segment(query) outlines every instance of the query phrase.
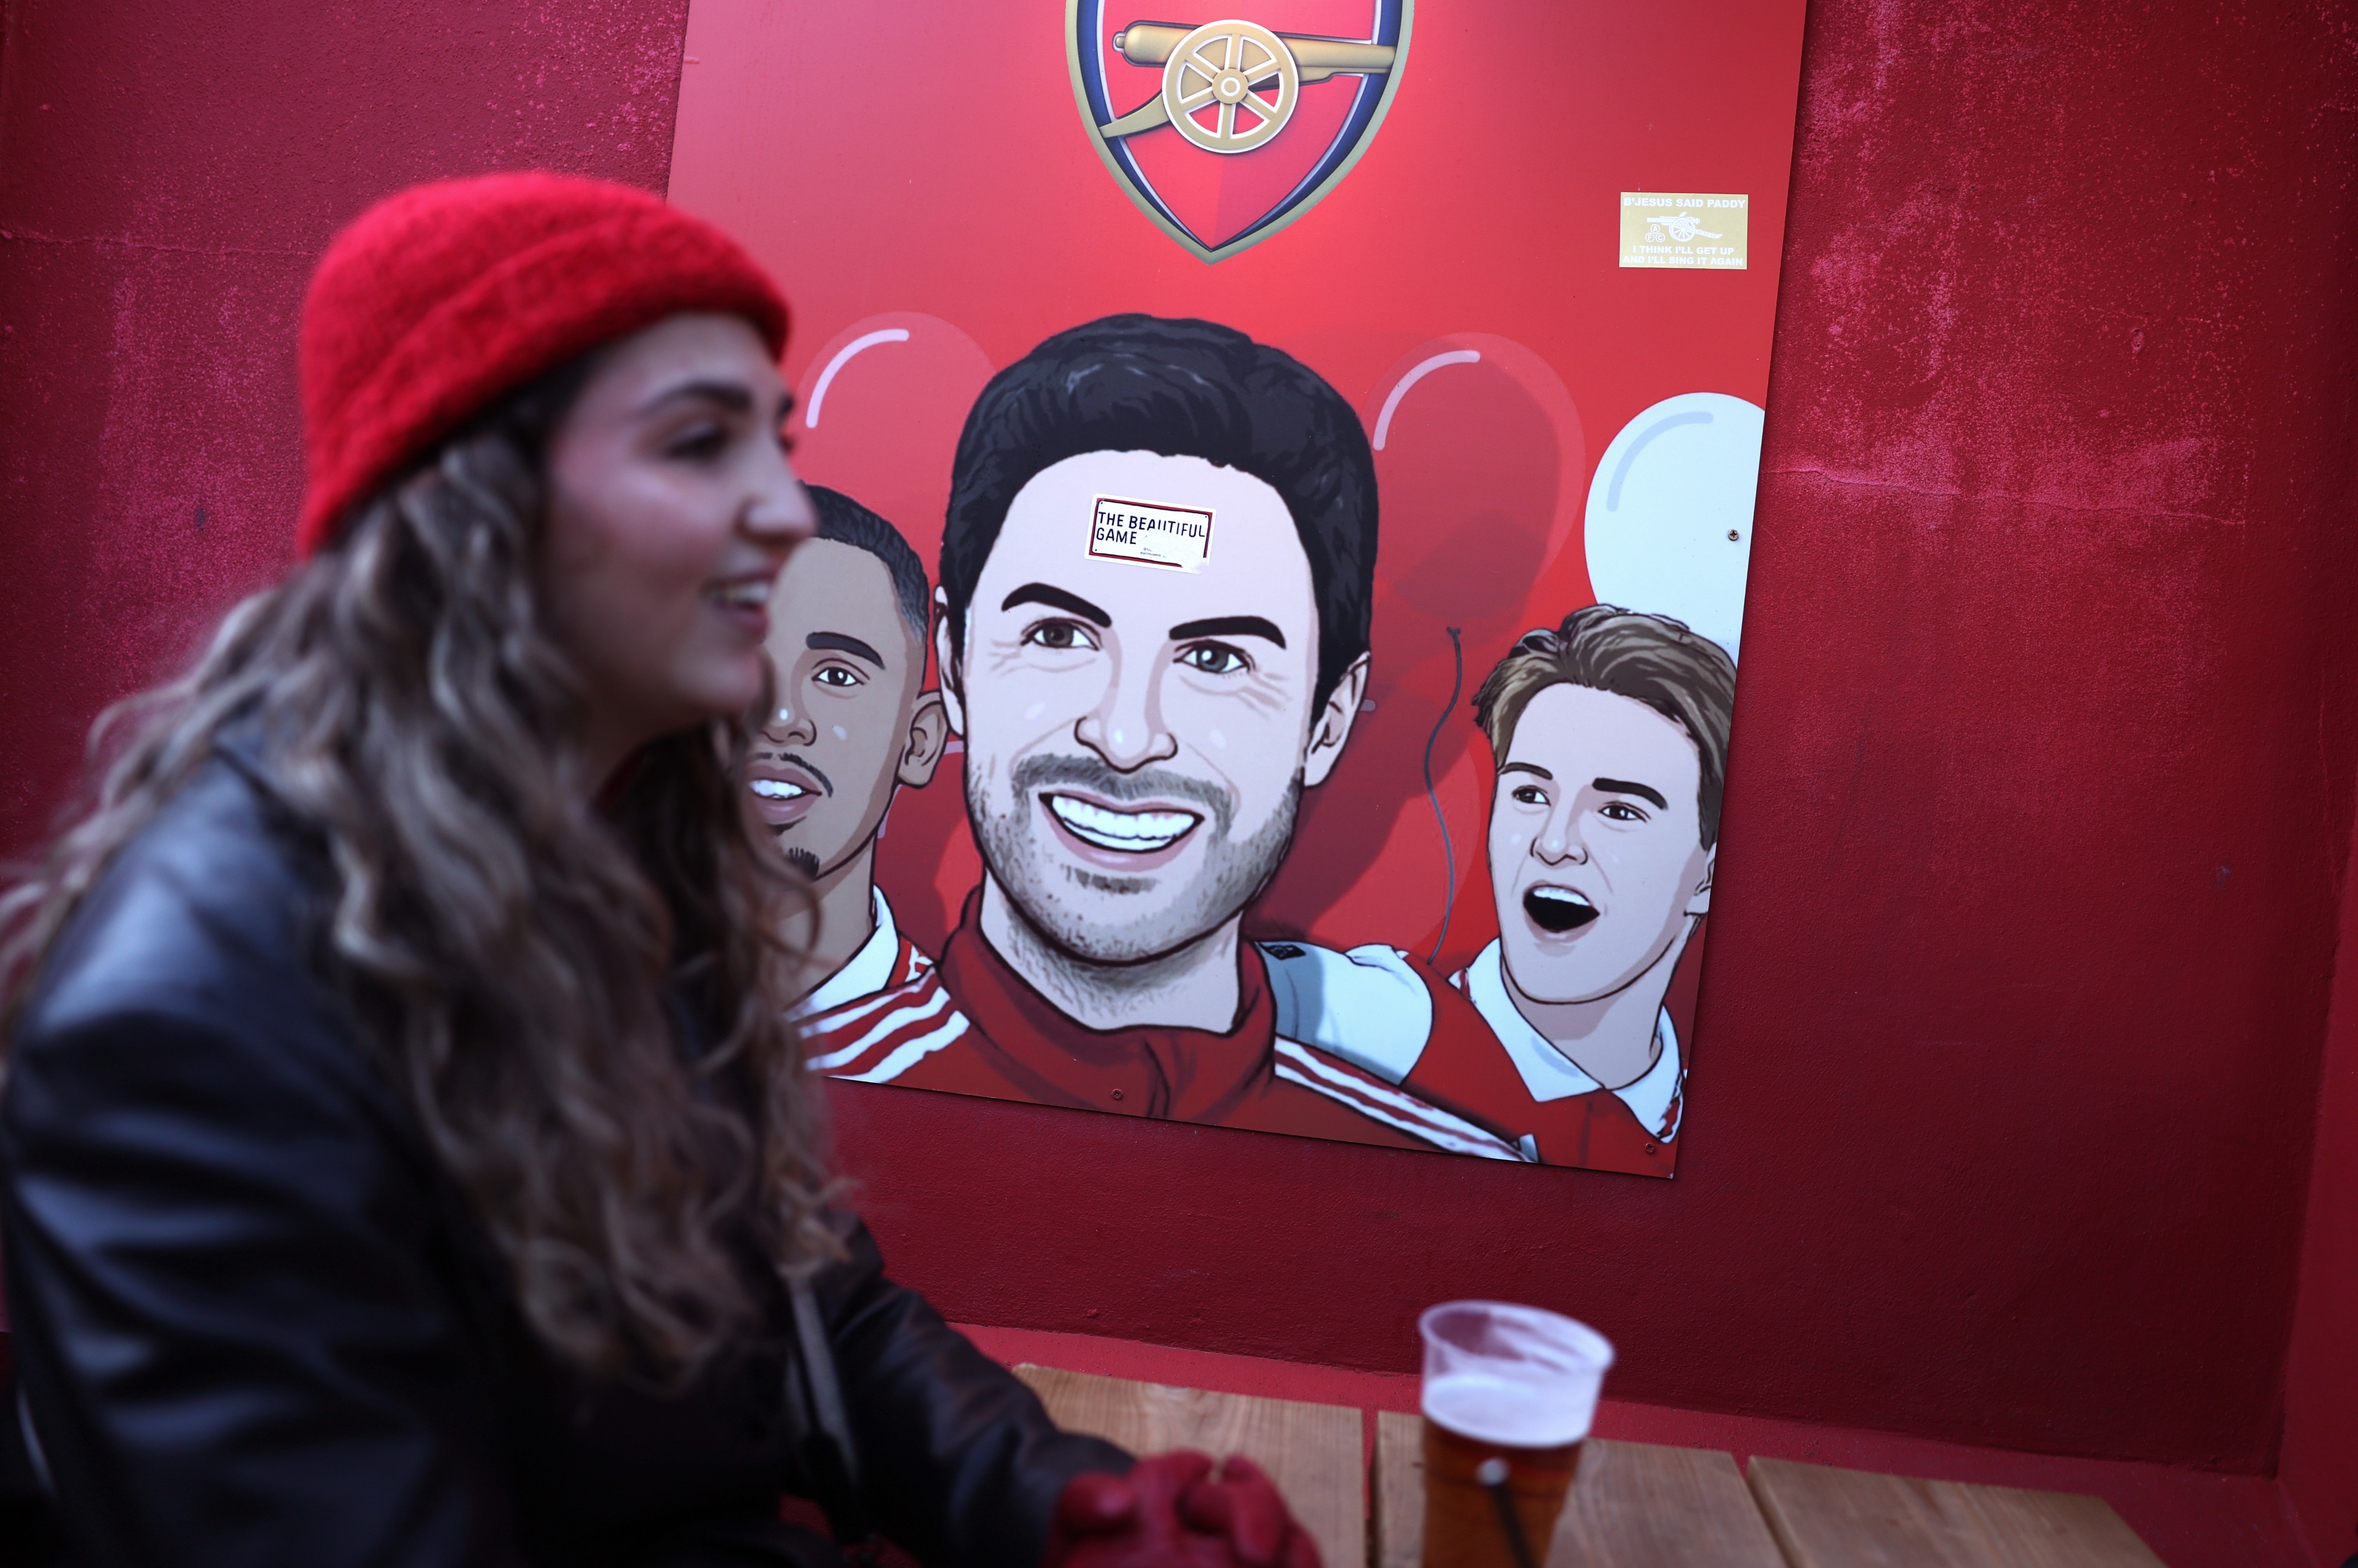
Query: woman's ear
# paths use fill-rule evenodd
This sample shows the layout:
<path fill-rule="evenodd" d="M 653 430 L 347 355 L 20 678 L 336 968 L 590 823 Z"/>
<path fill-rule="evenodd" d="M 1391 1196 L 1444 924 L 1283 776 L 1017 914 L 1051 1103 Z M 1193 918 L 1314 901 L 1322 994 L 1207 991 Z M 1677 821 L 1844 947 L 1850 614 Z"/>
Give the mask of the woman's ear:
<path fill-rule="evenodd" d="M 896 778 L 901 785 L 919 789 L 930 783 L 946 752 L 950 731 L 944 698 L 940 691 L 927 691 L 918 696 L 909 719 L 905 744 L 896 770 Z"/>

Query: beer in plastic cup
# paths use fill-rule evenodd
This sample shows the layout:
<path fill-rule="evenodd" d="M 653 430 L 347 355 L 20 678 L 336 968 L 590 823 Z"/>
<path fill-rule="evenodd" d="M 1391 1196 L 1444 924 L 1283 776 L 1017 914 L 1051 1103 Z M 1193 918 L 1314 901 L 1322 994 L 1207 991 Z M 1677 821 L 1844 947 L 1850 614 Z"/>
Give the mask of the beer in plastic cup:
<path fill-rule="evenodd" d="M 1509 1303 L 1464 1300 L 1431 1307 L 1418 1320 L 1425 1348 L 1422 1390 L 1425 1507 L 1422 1568 L 1519 1568 L 1494 1487 L 1498 1465 L 1484 1473 L 1486 1461 L 1503 1462 L 1503 1483 L 1533 1563 L 1543 1564 L 1591 1423 L 1612 1346 L 1597 1333 L 1561 1314 Z"/>

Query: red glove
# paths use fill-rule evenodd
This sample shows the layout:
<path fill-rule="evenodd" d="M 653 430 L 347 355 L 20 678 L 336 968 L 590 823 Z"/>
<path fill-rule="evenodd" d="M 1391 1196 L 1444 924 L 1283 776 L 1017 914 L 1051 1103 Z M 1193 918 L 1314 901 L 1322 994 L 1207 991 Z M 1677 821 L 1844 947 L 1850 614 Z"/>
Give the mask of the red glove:
<path fill-rule="evenodd" d="M 1183 1489 L 1180 1499 L 1180 1517 L 1191 1530 L 1207 1533 L 1225 1541 L 1228 1563 L 1241 1568 L 1322 1568 L 1316 1544 L 1292 1517 L 1275 1485 L 1257 1465 L 1238 1454 L 1228 1458 L 1217 1479 L 1201 1479 Z"/>
<path fill-rule="evenodd" d="M 1249 1460 L 1232 1456 L 1215 1477 L 1211 1459 L 1198 1453 L 1182 1451 L 1141 1459 L 1126 1477 L 1094 1472 L 1075 1476 L 1059 1498 L 1042 1568 L 1321 1568 L 1316 1546 L 1291 1517 L 1272 1482 Z"/>

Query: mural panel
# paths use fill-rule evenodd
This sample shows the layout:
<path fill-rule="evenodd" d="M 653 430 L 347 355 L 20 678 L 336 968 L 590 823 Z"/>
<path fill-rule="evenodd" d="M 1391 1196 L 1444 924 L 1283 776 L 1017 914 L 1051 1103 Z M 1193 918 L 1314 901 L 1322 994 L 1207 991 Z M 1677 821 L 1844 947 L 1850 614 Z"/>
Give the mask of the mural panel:
<path fill-rule="evenodd" d="M 800 1005 L 814 1069 L 859 1081 L 1478 1157 L 1671 1176 L 1686 1139 L 1698 979 L 1714 881 L 1798 76 L 1800 0 L 1628 7 L 1518 1 L 1256 0 L 1249 11 L 1147 16 L 1097 0 L 1065 5 L 694 0 L 671 196 L 746 237 L 795 301 L 796 460 L 820 502 L 821 535 L 789 565 L 773 614 L 780 701 L 762 730 L 752 806 L 822 898 L 814 987 Z"/>

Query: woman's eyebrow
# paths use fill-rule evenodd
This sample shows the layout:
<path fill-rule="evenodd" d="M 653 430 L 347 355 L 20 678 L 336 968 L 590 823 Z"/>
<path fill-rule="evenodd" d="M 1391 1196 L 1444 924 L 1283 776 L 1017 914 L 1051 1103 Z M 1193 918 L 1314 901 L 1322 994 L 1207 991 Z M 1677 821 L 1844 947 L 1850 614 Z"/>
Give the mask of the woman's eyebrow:
<path fill-rule="evenodd" d="M 754 405 L 752 394 L 741 384 L 720 380 L 702 379 L 665 388 L 641 405 L 640 413 L 651 412 L 667 403 L 678 400 L 698 399 L 717 404 L 734 413 L 749 413 Z"/>

